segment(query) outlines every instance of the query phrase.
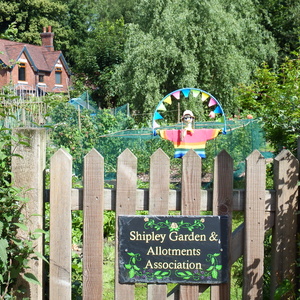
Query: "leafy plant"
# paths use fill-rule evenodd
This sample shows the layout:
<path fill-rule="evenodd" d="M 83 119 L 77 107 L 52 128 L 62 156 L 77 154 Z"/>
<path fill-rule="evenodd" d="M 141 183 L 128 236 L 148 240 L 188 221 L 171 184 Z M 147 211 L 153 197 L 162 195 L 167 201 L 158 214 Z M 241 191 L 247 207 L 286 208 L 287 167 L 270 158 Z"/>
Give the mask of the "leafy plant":
<path fill-rule="evenodd" d="M 115 235 L 115 212 L 113 211 L 104 211 L 104 237 L 110 240 L 114 239 Z"/>
<path fill-rule="evenodd" d="M 291 281 L 286 279 L 285 279 L 277 288 L 275 291 L 274 298 L 276 300 L 278 300 L 288 297 L 287 299 L 296 299 L 296 296 L 294 292 L 294 287 Z"/>
<path fill-rule="evenodd" d="M 278 69 L 271 69 L 266 63 L 256 71 L 254 84 L 248 85 L 241 85 L 236 91 L 239 98 L 239 105 L 242 115 L 247 114 L 250 110 L 254 116 L 262 119 L 263 127 L 266 133 L 266 137 L 274 148 L 276 152 L 280 152 L 283 148 L 287 148 L 295 153 L 297 147 L 296 143 L 300 127 L 299 119 L 300 93 L 298 86 L 299 84 L 300 54 L 294 51 L 280 66 Z"/>

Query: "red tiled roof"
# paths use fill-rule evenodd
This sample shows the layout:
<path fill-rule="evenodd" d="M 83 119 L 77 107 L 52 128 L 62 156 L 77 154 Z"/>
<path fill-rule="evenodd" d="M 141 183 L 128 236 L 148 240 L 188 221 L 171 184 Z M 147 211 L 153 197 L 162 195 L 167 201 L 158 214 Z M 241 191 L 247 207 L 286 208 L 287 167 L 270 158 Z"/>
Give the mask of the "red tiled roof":
<path fill-rule="evenodd" d="M 52 71 L 57 61 L 62 55 L 62 51 L 48 51 L 45 47 L 11 41 L 2 39 L 0 39 L 0 60 L 6 65 L 12 65 L 11 61 L 17 61 L 21 54 L 24 52 L 28 60 L 32 63 L 33 67 L 41 71 L 45 71 L 50 72 Z"/>

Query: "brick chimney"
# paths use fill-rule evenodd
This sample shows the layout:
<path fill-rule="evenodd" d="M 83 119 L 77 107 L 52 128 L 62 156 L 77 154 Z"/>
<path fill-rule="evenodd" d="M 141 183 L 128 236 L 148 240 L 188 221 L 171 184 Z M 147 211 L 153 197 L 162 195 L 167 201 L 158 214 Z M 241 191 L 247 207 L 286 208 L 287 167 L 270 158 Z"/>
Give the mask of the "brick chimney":
<path fill-rule="evenodd" d="M 43 27 L 43 33 L 40 34 L 42 41 L 42 46 L 46 48 L 49 51 L 54 51 L 53 41 L 54 37 L 54 33 L 51 32 L 51 26 L 48 26 L 48 32 L 46 27 Z"/>

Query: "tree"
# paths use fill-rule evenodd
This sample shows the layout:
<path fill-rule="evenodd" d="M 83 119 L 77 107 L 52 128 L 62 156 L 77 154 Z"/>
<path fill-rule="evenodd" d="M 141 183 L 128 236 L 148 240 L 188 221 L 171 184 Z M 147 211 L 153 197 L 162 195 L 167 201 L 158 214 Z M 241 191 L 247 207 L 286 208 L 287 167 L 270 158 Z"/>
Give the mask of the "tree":
<path fill-rule="evenodd" d="M 40 34 L 43 27 L 49 25 L 56 29 L 60 28 L 60 19 L 62 19 L 67 12 L 67 6 L 63 4 L 60 4 L 51 0 L 37 0 L 33 1 L 27 0 L 2 0 L 0 7 L 0 33 L 4 33 L 12 23 L 16 24 L 18 32 L 14 39 L 17 41 L 30 43 L 40 45 L 41 41 Z"/>
<path fill-rule="evenodd" d="M 292 152 L 297 148 L 296 141 L 300 131 L 300 92 L 299 88 L 300 80 L 300 53 L 294 52 L 291 56 L 284 61 L 277 70 L 271 68 L 266 64 L 261 68 L 257 70 L 254 83 L 249 85 L 242 85 L 237 89 L 237 93 L 239 100 L 239 105 L 244 115 L 250 112 L 254 114 L 254 116 L 262 119 L 263 125 L 267 138 L 278 152 L 284 147 L 289 148 Z"/>
<path fill-rule="evenodd" d="M 116 0 L 112 1 L 108 0 L 99 0 L 95 2 L 94 13 L 93 19 L 94 23 L 101 21 L 111 21 L 113 22 L 119 19 L 123 19 L 125 23 L 131 23 L 133 19 L 134 15 L 134 9 L 136 4 L 136 0 Z"/>
<path fill-rule="evenodd" d="M 86 0 L 77 1 L 79 0 L 54 0 L 67 8 L 66 9 L 65 15 L 60 18 L 59 23 L 59 27 L 55 28 L 56 40 L 57 49 L 63 50 L 64 55 L 71 66 L 76 66 L 77 62 L 77 49 L 81 49 L 84 45 L 86 40 L 89 36 L 89 32 L 92 26 L 92 21 L 95 13 L 94 9 L 96 4 L 92 1 Z"/>
<path fill-rule="evenodd" d="M 220 100 L 223 106 L 229 111 L 235 109 L 233 87 L 240 82 L 249 82 L 251 76 L 257 65 L 264 61 L 271 63 L 276 62 L 276 47 L 273 38 L 260 24 L 260 20 L 256 8 L 250 0 L 245 0 L 234 3 L 223 0 L 216 0 L 207 2 L 192 0 L 184 1 L 152 0 L 150 1 L 140 1 L 136 6 L 134 24 L 126 25 L 127 35 L 124 51 L 124 62 L 116 66 L 112 77 L 111 88 L 115 95 L 119 97 L 119 104 L 129 103 L 144 120 L 148 118 L 157 103 L 167 92 L 187 86 L 194 87 L 199 87 L 212 93 Z"/>
<path fill-rule="evenodd" d="M 279 51 L 281 60 L 284 60 L 292 51 L 296 51 L 300 46 L 300 2 L 292 0 L 284 0 L 280 1 L 274 0 L 259 0 L 258 3 L 259 10 L 263 17 L 262 19 L 262 23 L 273 35 L 279 47 Z"/>
<path fill-rule="evenodd" d="M 111 78 L 114 65 L 119 64 L 123 61 L 123 51 L 125 40 L 125 34 L 124 21 L 122 19 L 114 21 L 105 20 L 93 25 L 93 30 L 89 34 L 82 47 L 78 47 L 75 51 L 75 55 L 77 59 L 74 69 L 77 73 L 77 77 L 87 86 L 93 88 L 93 92 L 92 97 L 102 108 L 114 106 L 115 101 L 110 92 L 109 87 L 109 83 Z"/>

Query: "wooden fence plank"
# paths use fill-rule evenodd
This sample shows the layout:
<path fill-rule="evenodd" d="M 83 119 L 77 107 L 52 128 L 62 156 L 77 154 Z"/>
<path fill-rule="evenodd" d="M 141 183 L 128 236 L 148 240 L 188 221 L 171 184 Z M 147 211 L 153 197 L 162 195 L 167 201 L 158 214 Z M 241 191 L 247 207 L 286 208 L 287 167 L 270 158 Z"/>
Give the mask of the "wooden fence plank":
<path fill-rule="evenodd" d="M 266 168 L 265 163 L 265 158 L 256 150 L 246 158 L 246 192 L 245 215 L 245 234 L 244 265 L 243 299 L 262 299 L 263 295 L 264 252 L 265 201 Z"/>
<path fill-rule="evenodd" d="M 50 163 L 50 284 L 50 300 L 56 300 L 58 299 L 71 300 L 71 245 L 72 241 L 71 232 L 72 227 L 71 216 L 71 200 L 72 178 L 72 157 L 64 150 L 60 148 L 52 157 Z"/>
<path fill-rule="evenodd" d="M 297 225 L 297 214 L 298 202 L 297 204 L 298 190 L 299 162 L 289 151 L 283 150 L 274 160 L 274 176 L 275 188 L 277 192 L 277 200 L 274 230 L 272 242 L 272 263 L 271 286 L 271 299 L 274 299 L 275 290 L 284 280 L 288 280 L 292 285 L 296 285 L 296 275 L 295 271 L 296 253 Z M 285 295 L 280 299 L 290 299 L 289 295 Z"/>
<path fill-rule="evenodd" d="M 183 156 L 182 161 L 182 193 L 181 204 L 182 202 L 181 213 L 183 215 L 200 215 L 201 199 L 201 182 L 202 162 L 201 158 L 197 155 L 195 151 L 190 150 L 187 154 Z M 198 300 L 199 296 L 199 285 L 180 285 L 179 296 L 180 300 Z"/>
<path fill-rule="evenodd" d="M 149 201 L 149 214 L 155 215 L 164 214 L 168 214 L 169 196 L 170 172 L 170 160 L 168 156 L 159 148 L 150 158 L 150 178 Z"/>
<path fill-rule="evenodd" d="M 170 174 L 170 160 L 168 156 L 159 148 L 150 158 L 150 176 L 149 199 L 149 215 L 168 215 L 169 190 Z M 167 284 L 148 284 L 148 300 L 166 299 L 167 293 Z"/>
<path fill-rule="evenodd" d="M 231 255 L 231 242 L 233 201 L 233 160 L 227 152 L 223 149 L 215 159 L 214 168 L 214 174 L 213 197 L 213 215 L 228 215 L 228 231 L 227 235 L 228 241 L 228 282 L 218 285 L 211 285 L 211 299 L 220 299 L 225 300 L 230 299 L 230 270 L 232 262 Z"/>
<path fill-rule="evenodd" d="M 117 170 L 117 176 L 116 199 L 116 232 L 118 234 L 118 215 L 135 215 L 136 211 L 136 196 L 137 174 L 137 159 L 128 148 L 118 157 Z M 115 299 L 130 300 L 134 299 L 134 284 L 120 284 L 118 278 L 119 267 L 118 246 L 118 236 L 116 233 L 116 250 L 115 257 L 116 257 L 115 268 Z"/>
<path fill-rule="evenodd" d="M 83 211 L 84 215 L 83 238 L 83 300 L 101 300 L 103 293 L 103 276 L 102 272 L 103 266 L 103 222 L 104 192 L 104 159 L 94 148 L 84 157 L 84 194 Z"/>

